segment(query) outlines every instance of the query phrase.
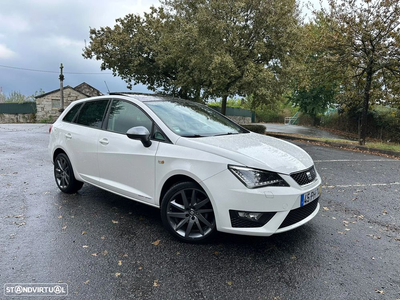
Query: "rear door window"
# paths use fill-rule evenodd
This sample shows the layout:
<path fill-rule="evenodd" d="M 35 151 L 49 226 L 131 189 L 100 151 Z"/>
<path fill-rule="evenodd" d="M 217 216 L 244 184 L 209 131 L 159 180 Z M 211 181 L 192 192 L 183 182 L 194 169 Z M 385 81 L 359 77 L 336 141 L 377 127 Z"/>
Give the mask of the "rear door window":
<path fill-rule="evenodd" d="M 96 101 L 91 101 L 85 102 L 85 103 L 81 110 L 80 110 L 78 118 L 76 122 L 78 124 L 95 128 L 101 128 L 104 115 L 106 108 L 107 108 L 108 100 L 98 100 Z"/>

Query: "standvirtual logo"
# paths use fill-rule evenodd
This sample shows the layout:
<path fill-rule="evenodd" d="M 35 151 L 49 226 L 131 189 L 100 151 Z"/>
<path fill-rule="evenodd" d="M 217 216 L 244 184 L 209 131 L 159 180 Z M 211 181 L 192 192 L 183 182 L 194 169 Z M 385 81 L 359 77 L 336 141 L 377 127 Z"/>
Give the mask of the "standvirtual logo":
<path fill-rule="evenodd" d="M 7 296 L 68 296 L 68 285 L 65 283 L 5 283 L 4 286 L 4 295 Z"/>

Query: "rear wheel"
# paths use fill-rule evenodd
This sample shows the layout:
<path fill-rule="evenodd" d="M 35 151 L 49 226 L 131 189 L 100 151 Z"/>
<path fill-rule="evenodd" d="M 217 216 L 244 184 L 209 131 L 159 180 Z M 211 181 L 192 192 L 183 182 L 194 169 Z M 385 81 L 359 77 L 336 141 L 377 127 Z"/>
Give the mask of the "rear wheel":
<path fill-rule="evenodd" d="M 201 187 L 197 184 L 193 182 L 183 182 L 175 185 L 171 188 L 167 192 L 163 198 L 161 205 L 161 217 L 164 225 L 171 234 L 183 242 L 199 243 L 208 240 L 216 231 L 216 225 L 214 211 L 210 199 Z"/>
<path fill-rule="evenodd" d="M 75 193 L 82 188 L 84 182 L 77 181 L 75 178 L 72 166 L 69 160 L 67 154 L 61 153 L 56 156 L 54 163 L 54 174 L 57 185 L 62 192 L 72 194 L 70 193 Z"/>

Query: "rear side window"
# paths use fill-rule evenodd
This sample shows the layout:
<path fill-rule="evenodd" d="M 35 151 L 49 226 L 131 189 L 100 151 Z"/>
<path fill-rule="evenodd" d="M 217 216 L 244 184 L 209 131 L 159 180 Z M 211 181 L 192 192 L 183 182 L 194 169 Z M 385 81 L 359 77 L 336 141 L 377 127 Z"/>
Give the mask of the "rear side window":
<path fill-rule="evenodd" d="M 72 122 L 75 116 L 79 110 L 82 105 L 82 103 L 79 104 L 75 105 L 74 105 L 65 116 L 63 119 L 63 121 L 68 122 Z"/>
<path fill-rule="evenodd" d="M 95 101 L 92 101 L 86 102 L 80 111 L 78 118 L 76 122 L 78 124 L 95 128 L 101 128 L 103 118 L 108 102 L 108 100 L 99 100 Z"/>

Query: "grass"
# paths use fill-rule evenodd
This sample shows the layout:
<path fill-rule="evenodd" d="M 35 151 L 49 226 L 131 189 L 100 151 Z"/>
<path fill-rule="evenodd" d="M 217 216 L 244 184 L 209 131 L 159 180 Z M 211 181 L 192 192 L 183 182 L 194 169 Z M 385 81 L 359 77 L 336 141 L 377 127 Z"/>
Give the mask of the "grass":
<path fill-rule="evenodd" d="M 384 150 L 388 150 L 393 151 L 400 152 L 400 144 L 388 143 L 379 143 L 375 142 L 371 143 L 367 142 L 366 145 L 367 147 Z"/>
<path fill-rule="evenodd" d="M 375 142 L 370 142 L 366 141 L 365 147 L 382 150 L 386 150 L 400 152 L 400 144 L 391 143 Z M 342 143 L 344 144 L 359 145 L 358 141 L 354 141 L 339 139 L 327 139 L 322 138 L 319 140 L 330 142 Z"/>

